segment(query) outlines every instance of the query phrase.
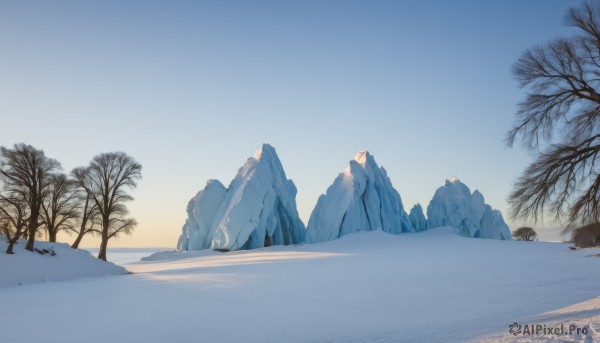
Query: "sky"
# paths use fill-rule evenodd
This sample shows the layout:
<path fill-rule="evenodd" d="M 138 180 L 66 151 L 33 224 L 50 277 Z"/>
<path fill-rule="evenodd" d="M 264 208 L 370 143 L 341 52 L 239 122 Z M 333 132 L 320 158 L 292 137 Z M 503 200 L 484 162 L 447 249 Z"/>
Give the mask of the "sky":
<path fill-rule="evenodd" d="M 46 155 L 60 161 L 65 171 L 88 164 L 92 157 L 102 152 L 124 151 L 143 164 L 143 177 L 128 208 L 140 224 L 132 235 L 109 242 L 112 247 L 174 247 L 186 218 L 186 203 L 212 178 L 228 184 L 241 166 L 265 142 L 275 147 L 288 177 L 298 186 L 297 203 L 301 219 L 306 223 L 317 200 L 358 151 L 367 150 L 385 167 L 408 212 L 417 201 L 426 207 L 436 190 L 454 175 L 471 188 L 480 190 L 489 204 L 502 212 L 512 230 L 529 223 L 511 220 L 506 199 L 516 178 L 534 157 L 520 146 L 508 148 L 503 140 L 514 121 L 516 106 L 526 93 L 512 79 L 511 66 L 525 49 L 572 32 L 562 24 L 566 9 L 580 2 L 559 0 L 448 1 L 10 1 L 0 0 L 0 146 L 11 146 L 22 141 L 45 151 Z M 98 240 L 86 237 L 82 245 L 95 246 Z M 75 238 L 62 235 L 63 240 L 71 242 Z"/>

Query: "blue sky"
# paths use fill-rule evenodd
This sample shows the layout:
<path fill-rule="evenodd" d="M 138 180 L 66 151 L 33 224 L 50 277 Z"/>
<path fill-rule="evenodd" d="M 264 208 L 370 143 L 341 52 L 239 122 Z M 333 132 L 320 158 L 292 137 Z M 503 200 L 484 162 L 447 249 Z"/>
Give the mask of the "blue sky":
<path fill-rule="evenodd" d="M 317 199 L 358 150 L 369 150 L 386 169 L 408 212 L 416 201 L 426 207 L 436 188 L 455 175 L 472 189 L 479 189 L 492 206 L 502 211 L 512 228 L 525 223 L 509 221 L 506 198 L 516 177 L 532 159 L 522 148 L 507 149 L 502 139 L 513 122 L 516 105 L 524 94 L 513 80 L 509 68 L 525 49 L 571 32 L 561 24 L 566 9 L 579 2 L 551 0 L 504 1 L 10 1 L 0 1 L 0 112 L 2 117 L 0 146 L 26 141 L 62 162 L 66 170 L 85 164 L 97 153 L 118 150 L 127 152 L 142 163 L 144 176 L 129 208 L 140 224 L 133 236 L 112 242 L 112 246 L 174 246 L 185 217 L 186 202 L 211 178 L 217 178 L 227 185 L 246 159 L 265 141 L 275 146 L 288 176 L 297 184 L 299 213 L 306 222 Z"/>

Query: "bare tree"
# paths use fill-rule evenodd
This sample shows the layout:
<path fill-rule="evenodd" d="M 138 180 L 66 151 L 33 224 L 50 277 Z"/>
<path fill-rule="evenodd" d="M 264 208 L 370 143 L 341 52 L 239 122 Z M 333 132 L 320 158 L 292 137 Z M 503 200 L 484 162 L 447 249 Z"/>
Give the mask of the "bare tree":
<path fill-rule="evenodd" d="M 572 242 L 578 247 L 583 248 L 588 247 L 592 247 L 600 245 L 600 223 L 593 223 L 579 227 L 573 230 L 572 237 Z"/>
<path fill-rule="evenodd" d="M 516 239 L 526 241 L 532 241 L 536 238 L 537 234 L 531 227 L 522 227 L 515 230 L 512 234 L 512 236 Z"/>
<path fill-rule="evenodd" d="M 16 197 L 12 197 L 5 195 L 0 195 L 0 231 L 7 237 L 8 245 L 6 252 L 8 254 L 13 254 L 13 249 L 14 245 L 21 237 L 26 229 L 27 213 L 25 201 L 19 198 L 17 193 Z"/>
<path fill-rule="evenodd" d="M 41 224 L 40 217 L 43 199 L 46 197 L 50 189 L 52 175 L 60 169 L 60 162 L 46 157 L 43 151 L 35 149 L 34 147 L 20 143 L 15 145 L 12 149 L 0 147 L 0 180 L 3 184 L 3 191 L 8 194 L 7 198 L 22 199 L 28 214 L 27 222 L 27 235 L 28 241 L 25 249 L 32 251 L 34 250 L 34 241 L 37 231 Z"/>
<path fill-rule="evenodd" d="M 537 152 L 537 158 L 519 177 L 509 198 L 514 218 L 531 218 L 535 220 L 544 215 L 544 210 L 554 214 L 556 220 L 568 219 L 570 229 L 579 224 L 598 222 L 600 218 L 600 181 L 598 157 L 600 147 L 600 2 L 585 2 L 581 7 L 570 8 L 566 16 L 566 24 L 576 29 L 577 34 L 568 38 L 560 38 L 525 51 L 513 67 L 513 73 L 522 88 L 528 89 L 528 94 L 518 107 L 516 124 L 507 136 L 507 142 L 510 147 L 519 139 L 533 152 Z"/>
<path fill-rule="evenodd" d="M 137 181 L 141 179 L 141 165 L 131 157 L 121 152 L 104 153 L 94 157 L 89 166 L 74 169 L 72 173 L 78 181 L 78 185 L 84 189 L 94 202 L 99 213 L 101 243 L 98 258 L 106 261 L 106 251 L 109 239 L 113 238 L 122 233 L 129 235 L 136 225 L 136 221 L 131 218 L 127 218 L 128 210 L 125 203 L 134 199 L 126 192 L 137 187 Z"/>
<path fill-rule="evenodd" d="M 85 235 L 92 233 L 96 234 L 100 234 L 100 231 L 96 228 L 98 225 L 98 208 L 95 202 L 91 196 L 86 193 L 88 192 L 84 192 L 79 198 L 83 205 L 82 206 L 80 220 L 78 229 L 73 228 L 72 231 L 76 233 L 77 236 L 74 242 L 71 246 L 71 248 L 77 249 L 82 240 Z"/>
<path fill-rule="evenodd" d="M 42 222 L 48 233 L 48 240 L 51 242 L 56 242 L 58 232 L 62 230 L 67 231 L 73 231 L 73 220 L 79 217 L 79 211 L 77 199 L 77 188 L 74 180 L 69 180 L 66 175 L 61 173 L 52 176 L 48 193 L 42 203 Z"/>

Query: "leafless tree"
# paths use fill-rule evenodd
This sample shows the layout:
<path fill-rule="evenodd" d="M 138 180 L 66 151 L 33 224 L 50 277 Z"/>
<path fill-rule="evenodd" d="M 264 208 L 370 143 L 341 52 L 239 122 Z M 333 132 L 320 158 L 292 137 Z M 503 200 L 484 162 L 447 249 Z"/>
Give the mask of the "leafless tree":
<path fill-rule="evenodd" d="M 72 172 L 80 187 L 84 189 L 96 206 L 99 214 L 101 243 L 98 258 L 106 261 L 106 251 L 109 239 L 116 237 L 120 234 L 130 234 L 137 224 L 135 219 L 127 218 L 128 210 L 125 203 L 134 199 L 126 192 L 137 187 L 137 181 L 141 179 L 142 166 L 130 156 L 121 152 L 105 153 L 95 156 L 87 167 L 76 168 Z"/>
<path fill-rule="evenodd" d="M 28 215 L 25 201 L 16 194 L 7 195 L 3 193 L 0 197 L 0 231 L 7 237 L 8 245 L 6 252 L 8 254 L 13 254 L 13 249 L 14 245 L 22 236 L 27 226 L 27 219 Z"/>
<path fill-rule="evenodd" d="M 74 242 L 71 246 L 71 248 L 77 249 L 82 240 L 85 235 L 90 234 L 95 234 L 100 235 L 100 230 L 96 229 L 100 225 L 98 217 L 99 213 L 97 209 L 97 206 L 92 197 L 84 191 L 80 193 L 79 199 L 82 207 L 80 211 L 81 215 L 79 219 L 79 227 L 72 230 L 77 236 Z"/>
<path fill-rule="evenodd" d="M 512 236 L 516 239 L 526 241 L 532 241 L 536 238 L 537 234 L 531 227 L 522 227 L 515 230 L 512 234 Z"/>
<path fill-rule="evenodd" d="M 578 247 L 583 248 L 588 247 L 592 247 L 600 245 L 600 223 L 594 223 L 579 227 L 573 230 L 572 235 L 572 242 Z"/>
<path fill-rule="evenodd" d="M 79 217 L 79 205 L 77 197 L 77 187 L 74 180 L 69 180 L 66 175 L 61 173 L 52 176 L 49 190 L 47 195 L 42 202 L 42 222 L 48 233 L 48 240 L 51 242 L 56 242 L 58 232 L 62 230 L 67 231 L 72 231 L 75 219 Z"/>
<path fill-rule="evenodd" d="M 35 149 L 34 147 L 20 143 L 15 145 L 12 149 L 4 147 L 0 147 L 0 179 L 6 199 L 20 199 L 23 203 L 28 214 L 27 221 L 27 235 L 28 241 L 25 249 L 32 251 L 34 250 L 34 241 L 37 231 L 41 224 L 40 217 L 42 210 L 42 204 L 43 200 L 48 194 L 50 190 L 52 177 L 61 167 L 59 162 L 53 159 L 46 157 L 43 151 Z"/>
<path fill-rule="evenodd" d="M 519 139 L 538 156 L 517 180 L 509 198 L 514 218 L 531 218 L 535 220 L 546 211 L 553 214 L 556 220 L 567 219 L 570 228 L 583 224 L 597 222 L 600 218 L 600 180 L 598 159 L 600 147 L 600 2 L 592 1 L 570 9 L 566 16 L 566 24 L 576 29 L 576 33 L 573 37 L 556 39 L 525 51 L 513 67 L 513 73 L 522 88 L 529 91 L 518 107 L 516 124 L 508 134 L 507 142 L 510 147 Z"/>

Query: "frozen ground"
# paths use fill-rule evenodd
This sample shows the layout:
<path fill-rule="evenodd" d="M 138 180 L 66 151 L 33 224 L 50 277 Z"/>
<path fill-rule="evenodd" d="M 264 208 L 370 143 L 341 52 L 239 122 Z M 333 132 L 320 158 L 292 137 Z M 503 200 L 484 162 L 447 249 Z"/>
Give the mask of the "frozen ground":
<path fill-rule="evenodd" d="M 508 327 L 512 322 L 554 325 L 560 322 L 590 327 L 588 337 L 523 337 L 529 341 L 562 340 L 585 341 L 597 340 L 600 320 L 600 258 L 587 255 L 600 253 L 600 249 L 569 250 L 567 244 L 557 243 L 504 241 L 467 238 L 456 235 L 448 227 L 414 234 L 391 235 L 381 232 L 359 232 L 327 243 L 261 249 L 221 254 L 214 252 L 158 253 L 148 260 L 125 266 L 134 274 L 0 288 L 2 342 L 214 342 L 407 342 L 514 341 L 515 337 L 508 333 Z"/>

